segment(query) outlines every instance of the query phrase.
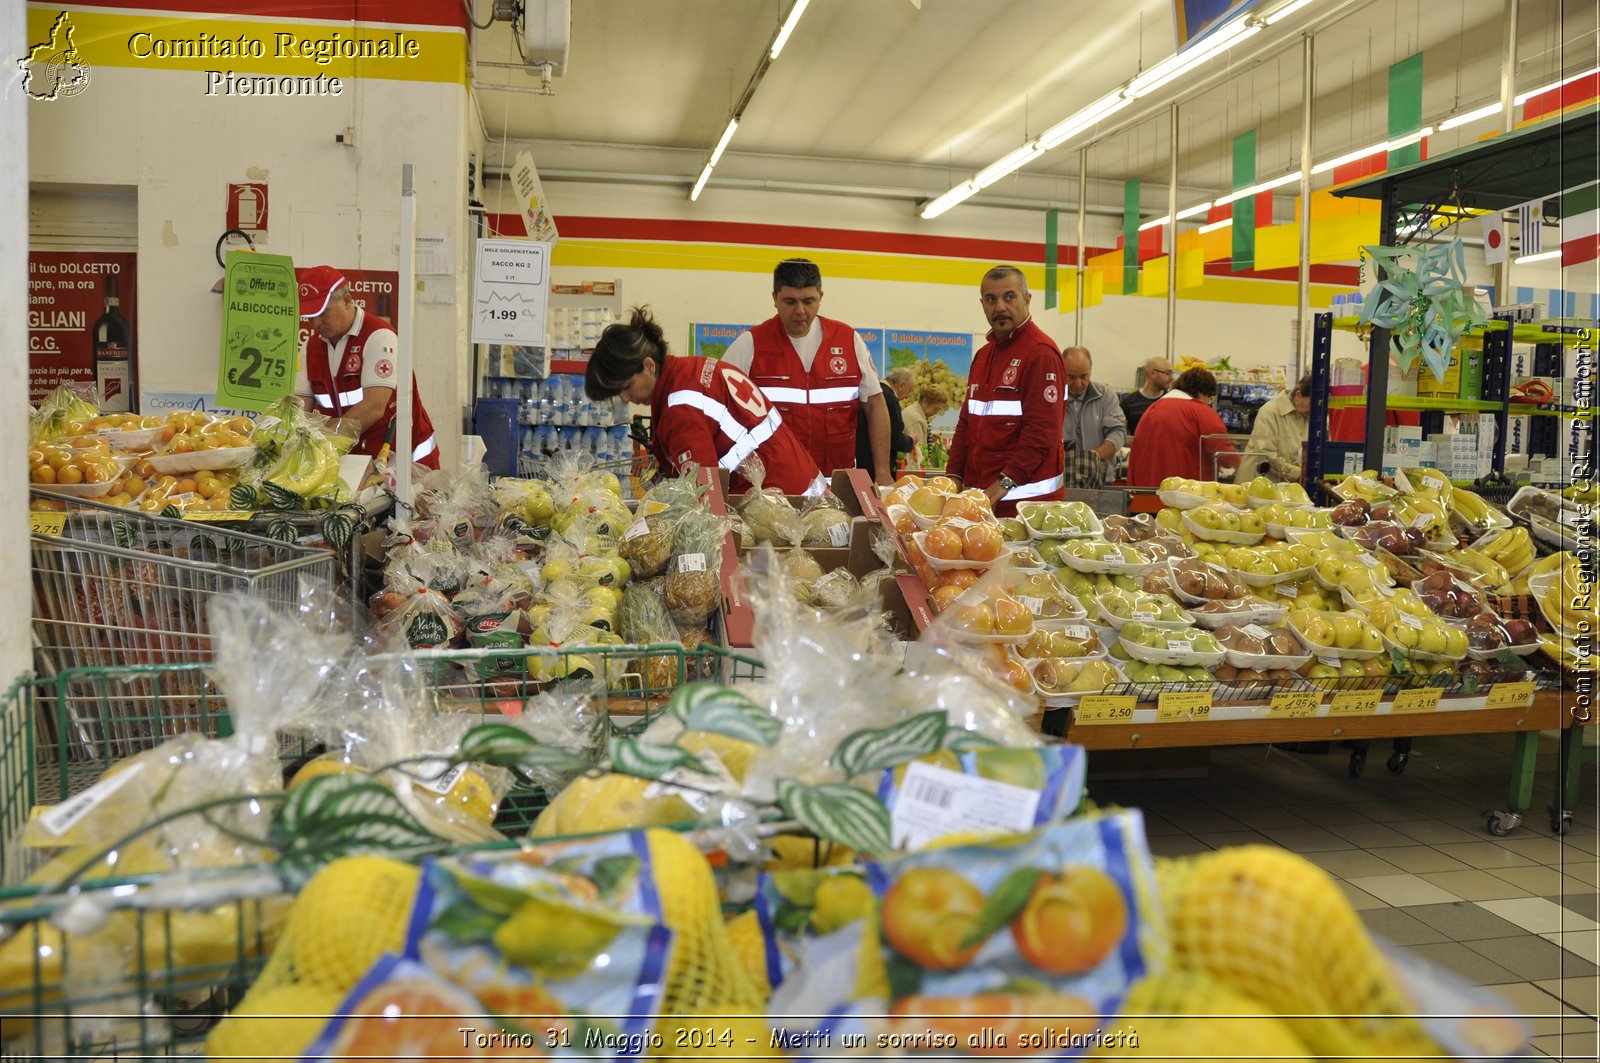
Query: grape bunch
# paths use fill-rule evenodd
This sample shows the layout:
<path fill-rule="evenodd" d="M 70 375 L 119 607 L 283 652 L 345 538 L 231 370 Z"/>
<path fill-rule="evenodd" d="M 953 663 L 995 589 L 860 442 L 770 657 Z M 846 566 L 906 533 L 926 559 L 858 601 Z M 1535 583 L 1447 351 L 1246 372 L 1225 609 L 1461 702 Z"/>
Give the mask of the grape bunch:
<path fill-rule="evenodd" d="M 940 395 L 950 407 L 958 406 L 964 398 L 967 383 L 965 377 L 957 375 L 941 360 L 936 361 L 918 360 L 913 365 L 916 383 L 913 395 L 919 399 L 926 394 Z"/>

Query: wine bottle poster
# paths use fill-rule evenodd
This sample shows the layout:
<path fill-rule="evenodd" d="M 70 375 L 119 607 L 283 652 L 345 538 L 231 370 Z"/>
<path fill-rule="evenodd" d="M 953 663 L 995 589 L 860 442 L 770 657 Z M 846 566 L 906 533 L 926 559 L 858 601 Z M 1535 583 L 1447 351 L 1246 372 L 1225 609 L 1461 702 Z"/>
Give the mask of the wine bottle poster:
<path fill-rule="evenodd" d="M 29 328 L 29 401 L 35 405 L 62 383 L 97 384 L 96 351 L 100 352 L 99 384 L 111 393 L 103 404 L 107 410 L 138 410 L 137 256 L 134 252 L 32 250 L 29 254 L 28 322 Z"/>

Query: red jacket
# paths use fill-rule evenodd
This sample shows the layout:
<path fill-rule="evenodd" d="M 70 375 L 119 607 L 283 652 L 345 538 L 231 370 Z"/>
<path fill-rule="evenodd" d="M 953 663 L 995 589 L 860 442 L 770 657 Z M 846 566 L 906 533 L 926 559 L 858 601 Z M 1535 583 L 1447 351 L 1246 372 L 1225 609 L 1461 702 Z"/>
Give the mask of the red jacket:
<path fill-rule="evenodd" d="M 367 311 L 360 328 L 346 339 L 342 361 L 336 375 L 329 377 L 329 346 L 314 332 L 308 340 L 306 350 L 306 370 L 316 410 L 336 419 L 363 400 L 364 390 L 362 379 L 364 345 L 375 331 L 394 328 L 391 324 Z M 433 469 L 439 469 L 438 448 L 432 424 L 421 401 L 413 375 L 412 460 Z M 389 442 L 397 407 L 396 392 L 392 392 L 384 414 L 357 442 L 350 452 L 376 456 L 385 443 Z"/>
<path fill-rule="evenodd" d="M 1176 476 L 1196 480 L 1215 479 L 1212 458 L 1216 452 L 1235 449 L 1224 440 L 1208 441 L 1202 458 L 1200 436 L 1226 434 L 1227 428 L 1211 406 L 1200 400 L 1171 392 L 1145 409 L 1130 447 L 1129 485 L 1140 487 L 1158 487 L 1165 477 Z"/>
<path fill-rule="evenodd" d="M 733 493 L 748 491 L 750 485 L 736 470 L 751 453 L 758 454 L 765 467 L 765 485 L 792 495 L 821 494 L 827 486 L 815 462 L 758 386 L 735 366 L 703 357 L 666 356 L 652 396 L 653 449 L 662 469 L 679 474 L 687 464 L 730 470 Z"/>
<path fill-rule="evenodd" d="M 857 410 L 860 403 L 861 372 L 856 355 L 854 329 L 840 322 L 819 316 L 816 324 L 822 329 L 821 342 L 808 374 L 778 316 L 750 329 L 754 351 L 749 373 L 824 472 L 855 466 L 856 457 Z"/>
<path fill-rule="evenodd" d="M 999 516 L 1014 514 L 1017 501 L 1063 498 L 1065 389 L 1064 362 L 1055 342 L 1029 318 L 1004 341 L 997 341 L 991 331 L 988 343 L 975 354 L 969 376 L 966 402 L 960 412 L 949 452 L 948 471 L 968 487 L 987 488 L 1005 474 L 1018 485 L 1006 493 L 994 509 Z"/>

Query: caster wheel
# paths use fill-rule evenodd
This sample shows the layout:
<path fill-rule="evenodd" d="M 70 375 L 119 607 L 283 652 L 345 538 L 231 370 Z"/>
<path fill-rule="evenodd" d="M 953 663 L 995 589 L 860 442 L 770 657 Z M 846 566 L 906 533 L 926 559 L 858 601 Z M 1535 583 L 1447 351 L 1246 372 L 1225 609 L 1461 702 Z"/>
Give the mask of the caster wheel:
<path fill-rule="evenodd" d="M 1564 836 L 1570 831 L 1572 823 L 1572 814 L 1552 807 L 1550 811 L 1550 822 L 1552 832 L 1559 836 Z"/>
<path fill-rule="evenodd" d="M 1386 765 L 1388 770 L 1394 774 L 1400 774 L 1404 772 L 1409 758 L 1408 754 L 1401 752 L 1393 752 L 1387 760 Z"/>
<path fill-rule="evenodd" d="M 1353 778 L 1359 778 L 1362 774 L 1364 770 L 1366 759 L 1366 754 L 1362 751 L 1358 751 L 1351 754 L 1348 767 L 1348 773 Z"/>
<path fill-rule="evenodd" d="M 1508 835 L 1520 825 L 1521 817 L 1519 813 L 1507 811 L 1495 811 L 1487 814 L 1487 827 L 1490 833 L 1497 837 L 1503 837 Z"/>

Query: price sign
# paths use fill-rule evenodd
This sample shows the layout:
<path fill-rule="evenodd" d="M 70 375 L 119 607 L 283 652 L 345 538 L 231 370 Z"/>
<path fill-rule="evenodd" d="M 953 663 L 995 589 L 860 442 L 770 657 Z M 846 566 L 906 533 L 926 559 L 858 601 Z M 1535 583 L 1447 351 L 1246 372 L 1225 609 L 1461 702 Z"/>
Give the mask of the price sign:
<path fill-rule="evenodd" d="M 1074 721 L 1077 725 L 1131 722 L 1136 701 L 1133 695 L 1085 695 L 1079 703 L 1074 716 Z"/>
<path fill-rule="evenodd" d="M 550 281 L 549 263 L 552 244 L 518 239 L 479 239 L 477 243 L 477 270 L 474 281 L 474 305 L 471 330 L 472 342 L 540 346 L 545 345 Z"/>
<path fill-rule="evenodd" d="M 1322 701 L 1323 694 L 1310 691 L 1291 691 L 1274 695 L 1270 701 L 1269 718 L 1306 718 L 1314 715 Z"/>
<path fill-rule="evenodd" d="M 1383 693 L 1380 689 L 1368 691 L 1349 691 L 1335 694 L 1329 706 L 1328 716 L 1368 715 L 1375 712 L 1377 705 L 1381 702 Z"/>
<path fill-rule="evenodd" d="M 1394 714 L 1435 711 L 1438 707 L 1442 693 L 1440 688 L 1419 688 L 1400 691 L 1394 699 L 1390 712 Z"/>
<path fill-rule="evenodd" d="M 1208 690 L 1194 692 L 1163 692 L 1158 696 L 1157 722 L 1171 722 L 1189 720 L 1207 720 L 1212 707 L 1212 693 Z"/>
<path fill-rule="evenodd" d="M 30 511 L 30 530 L 32 534 L 51 536 L 60 536 L 64 530 L 67 515 L 63 512 L 52 512 Z"/>
<path fill-rule="evenodd" d="M 258 411 L 293 391 L 300 325 L 298 284 L 290 257 L 234 250 L 227 256 L 219 365 L 216 392 L 219 405 Z"/>
<path fill-rule="evenodd" d="M 1522 708 L 1532 704 L 1536 684 L 1532 682 L 1503 682 L 1491 686 L 1486 697 L 1486 707 L 1491 709 Z"/>

